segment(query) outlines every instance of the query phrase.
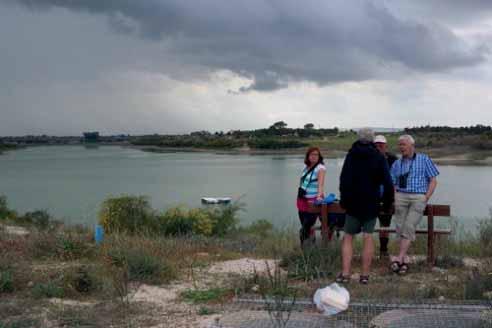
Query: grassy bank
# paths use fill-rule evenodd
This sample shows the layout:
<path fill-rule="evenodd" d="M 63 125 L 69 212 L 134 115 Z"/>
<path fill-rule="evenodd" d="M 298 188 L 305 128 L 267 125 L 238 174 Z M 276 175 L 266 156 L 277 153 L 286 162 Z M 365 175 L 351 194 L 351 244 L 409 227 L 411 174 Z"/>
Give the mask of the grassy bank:
<path fill-rule="evenodd" d="M 250 154 L 254 155 L 271 154 L 296 154 L 303 155 L 308 146 L 315 146 L 320 147 L 324 155 L 329 158 L 343 157 L 357 137 L 355 131 L 346 131 L 342 132 L 335 130 L 319 131 L 315 129 L 309 129 L 305 131 L 301 129 L 286 129 L 267 129 L 251 131 L 238 131 L 227 134 L 211 134 L 203 133 L 191 136 L 152 136 L 136 138 L 131 143 L 136 147 L 145 151 L 158 152 L 180 151 L 213 152 L 224 154 Z M 454 128 L 447 129 L 441 128 L 428 128 L 424 127 L 408 129 L 404 132 L 396 133 L 384 133 L 387 138 L 390 151 L 398 154 L 397 139 L 403 133 L 410 133 L 415 137 L 417 149 L 430 155 L 437 163 L 445 165 L 492 165 L 492 135 L 490 131 L 475 127 L 466 129 Z"/>
<path fill-rule="evenodd" d="M 16 145 L 6 144 L 0 143 L 0 154 L 1 154 L 6 151 L 9 151 L 19 149 L 20 147 Z"/>
<path fill-rule="evenodd" d="M 65 226 L 42 211 L 21 214 L 9 209 L 4 198 L 0 205 L 0 327 L 62 326 L 121 327 L 138 327 L 169 323 L 169 327 L 204 320 L 214 313 L 225 311 L 234 297 L 265 297 L 283 295 L 282 297 L 311 298 L 315 290 L 332 282 L 340 266 L 339 241 L 334 240 L 326 248 L 314 247 L 303 251 L 299 248 L 296 231 L 275 229 L 266 221 L 258 221 L 246 227 L 239 227 L 236 219 L 238 207 L 207 209 L 174 208 L 163 211 L 152 209 L 143 197 L 123 196 L 109 199 L 101 205 L 100 220 L 107 232 L 103 243 L 97 246 L 93 240 L 93 231 L 87 227 Z M 429 268 L 425 263 L 425 240 L 420 238 L 412 249 L 414 262 L 408 275 L 403 277 L 389 273 L 387 260 L 375 260 L 369 286 L 358 285 L 356 278 L 348 285 L 352 300 L 376 299 L 387 300 L 444 299 L 455 300 L 488 299 L 492 291 L 492 219 L 482 221 L 478 234 L 459 239 L 442 237 L 437 244 L 439 257 L 436 268 Z M 355 257 L 354 273 L 360 272 L 360 259 Z M 356 241 L 356 254 L 360 254 L 361 240 Z M 396 252 L 396 245 L 392 242 L 391 250 Z"/>

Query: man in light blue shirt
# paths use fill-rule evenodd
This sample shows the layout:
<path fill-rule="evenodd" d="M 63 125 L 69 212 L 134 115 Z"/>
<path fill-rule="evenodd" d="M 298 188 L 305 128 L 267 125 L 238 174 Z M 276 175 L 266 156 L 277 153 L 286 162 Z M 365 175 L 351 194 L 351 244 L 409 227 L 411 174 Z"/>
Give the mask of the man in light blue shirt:
<path fill-rule="evenodd" d="M 420 223 L 428 201 L 432 195 L 437 185 L 437 177 L 439 172 L 433 162 L 427 155 L 415 152 L 415 142 L 412 136 L 408 135 L 402 135 L 399 139 L 399 149 L 403 157 L 394 162 L 391 169 L 391 175 L 395 189 L 395 211 L 394 220 L 396 227 L 396 231 L 400 239 L 400 248 L 399 255 L 392 258 L 391 268 L 395 273 L 404 274 L 408 271 L 408 267 L 409 259 L 407 255 L 411 242 L 415 241 L 415 233 L 417 225 Z"/>

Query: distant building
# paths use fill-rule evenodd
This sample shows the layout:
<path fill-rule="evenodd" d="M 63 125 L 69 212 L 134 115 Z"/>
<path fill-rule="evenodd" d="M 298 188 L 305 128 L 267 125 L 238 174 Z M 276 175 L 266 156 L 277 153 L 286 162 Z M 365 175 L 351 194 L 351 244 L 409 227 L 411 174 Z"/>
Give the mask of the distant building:
<path fill-rule="evenodd" d="M 100 137 L 99 132 L 84 132 L 83 134 L 84 138 L 84 142 L 89 143 L 95 143 L 99 142 Z"/>

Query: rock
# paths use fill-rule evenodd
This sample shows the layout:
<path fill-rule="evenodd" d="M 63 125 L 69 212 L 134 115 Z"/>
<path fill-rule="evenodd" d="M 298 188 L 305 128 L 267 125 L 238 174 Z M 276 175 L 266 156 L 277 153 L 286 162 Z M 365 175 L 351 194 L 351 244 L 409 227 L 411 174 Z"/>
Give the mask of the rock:
<path fill-rule="evenodd" d="M 475 267 L 473 268 L 479 267 L 481 266 L 481 262 L 475 259 L 471 258 L 465 258 L 464 257 L 463 262 L 466 267 Z"/>
<path fill-rule="evenodd" d="M 27 285 L 28 288 L 32 288 L 34 285 L 33 281 L 29 281 Z"/>
<path fill-rule="evenodd" d="M 491 300 L 492 300 L 492 291 L 488 291 L 483 293 L 483 297 L 488 299 Z"/>
<path fill-rule="evenodd" d="M 259 290 L 259 285 L 255 285 L 250 289 L 254 292 L 258 292 Z"/>
<path fill-rule="evenodd" d="M 445 300 L 445 297 L 443 296 L 439 296 L 438 300 L 442 302 L 443 301 Z"/>
<path fill-rule="evenodd" d="M 262 274 L 266 273 L 268 269 L 273 273 L 278 263 L 278 260 L 261 260 L 246 258 L 242 258 L 242 259 L 220 262 L 217 263 L 212 266 L 209 271 L 211 273 L 220 273 L 251 274 L 255 272 L 258 274 Z"/>

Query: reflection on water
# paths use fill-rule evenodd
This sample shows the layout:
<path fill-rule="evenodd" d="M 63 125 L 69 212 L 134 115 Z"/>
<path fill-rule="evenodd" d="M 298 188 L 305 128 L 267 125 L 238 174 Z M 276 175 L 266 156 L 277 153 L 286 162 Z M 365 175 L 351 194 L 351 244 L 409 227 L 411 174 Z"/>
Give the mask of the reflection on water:
<path fill-rule="evenodd" d="M 95 223 L 99 206 L 104 198 L 110 195 L 137 194 L 150 196 L 154 207 L 161 208 L 178 204 L 201 207 L 200 198 L 208 196 L 228 196 L 241 199 L 246 205 L 246 211 L 241 214 L 242 221 L 247 222 L 262 218 L 270 220 L 276 225 L 297 224 L 295 199 L 299 172 L 303 165 L 303 155 L 273 156 L 222 155 L 198 153 L 148 153 L 133 149 L 113 146 L 102 146 L 98 148 L 75 146 L 59 146 L 55 147 L 34 147 L 6 153 L 0 157 L 0 169 L 1 193 L 7 195 L 12 206 L 21 211 L 37 209 L 45 209 L 70 222 Z M 451 204 L 453 214 L 467 229 L 474 228 L 477 218 L 487 217 L 492 203 L 490 196 L 492 192 L 492 167 L 469 167 L 441 166 L 438 186 L 432 203 Z M 344 159 L 327 159 L 326 192 L 338 193 L 338 178 Z M 447 220 L 436 218 L 436 225 Z"/>

